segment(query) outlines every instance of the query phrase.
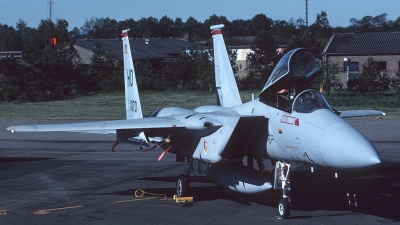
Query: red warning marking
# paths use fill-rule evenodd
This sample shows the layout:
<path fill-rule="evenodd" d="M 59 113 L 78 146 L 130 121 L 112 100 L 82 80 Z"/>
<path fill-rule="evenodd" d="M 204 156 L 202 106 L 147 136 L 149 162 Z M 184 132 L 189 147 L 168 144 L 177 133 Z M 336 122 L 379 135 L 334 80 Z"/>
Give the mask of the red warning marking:
<path fill-rule="evenodd" d="M 222 34 L 222 33 L 220 29 L 216 29 L 218 30 L 212 30 L 211 33 L 213 35 Z"/>
<path fill-rule="evenodd" d="M 299 126 L 299 120 L 298 118 L 284 115 L 282 115 L 280 122 L 283 123 L 289 124 L 297 126 Z"/>
<path fill-rule="evenodd" d="M 299 120 L 300 119 L 296 118 L 294 125 L 299 126 Z"/>
<path fill-rule="evenodd" d="M 289 91 L 287 89 L 283 89 L 277 92 L 279 94 L 287 93 Z"/>

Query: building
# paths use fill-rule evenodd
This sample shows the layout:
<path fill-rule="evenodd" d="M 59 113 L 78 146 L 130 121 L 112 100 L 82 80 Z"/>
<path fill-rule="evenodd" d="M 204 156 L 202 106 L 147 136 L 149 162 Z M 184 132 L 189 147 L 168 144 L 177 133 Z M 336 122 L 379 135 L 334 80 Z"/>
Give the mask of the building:
<path fill-rule="evenodd" d="M 236 65 L 240 66 L 239 67 L 239 71 L 235 75 L 242 78 L 247 76 L 248 74 L 248 70 L 247 55 L 254 52 L 250 47 L 251 42 L 253 41 L 256 36 L 238 36 L 234 37 L 231 37 L 228 42 L 228 40 L 225 40 L 230 44 L 226 47 L 237 52 Z"/>
<path fill-rule="evenodd" d="M 211 44 L 212 40 L 198 41 L 194 43 L 189 42 L 183 39 L 173 38 L 130 38 L 130 43 L 133 61 L 148 59 L 153 63 L 160 62 L 165 62 L 169 59 L 175 58 L 180 53 L 183 51 L 193 49 L 206 49 L 211 48 Z M 84 64 L 89 64 L 91 57 L 96 49 L 95 44 L 99 42 L 102 44 L 102 48 L 106 50 L 110 49 L 112 53 L 116 56 L 116 60 L 122 61 L 122 48 L 120 39 L 78 39 L 74 44 L 74 48 L 76 49 Z M 237 58 L 236 63 L 242 67 L 238 72 L 237 75 L 241 77 L 246 76 L 248 71 L 246 70 L 247 65 L 246 60 L 247 54 L 253 52 L 250 48 L 250 43 L 254 38 L 256 36 L 251 36 L 247 37 L 234 37 L 236 43 L 226 47 L 228 48 L 237 51 Z"/>
<path fill-rule="evenodd" d="M 130 44 L 132 55 L 133 61 L 148 59 L 154 62 L 161 62 L 175 57 L 184 50 L 193 48 L 195 44 L 182 39 L 174 38 L 130 38 Z M 119 39 L 78 39 L 74 44 L 74 46 L 81 58 L 84 64 L 89 64 L 91 57 L 96 49 L 95 44 L 100 42 L 102 44 L 102 48 L 106 50 L 110 50 L 116 56 L 116 60 L 123 61 L 122 46 L 122 41 Z"/>
<path fill-rule="evenodd" d="M 0 51 L 0 59 L 13 58 L 18 59 L 22 59 L 22 51 Z"/>
<path fill-rule="evenodd" d="M 356 33 L 333 33 L 323 51 L 324 61 L 329 60 L 341 66 L 342 70 L 339 76 L 344 88 L 350 87 L 355 79 L 362 75 L 362 65 L 367 61 L 368 57 L 371 57 L 378 62 L 378 66 L 382 72 L 387 72 L 392 78 L 400 67 L 400 32 L 358 32 Z"/>

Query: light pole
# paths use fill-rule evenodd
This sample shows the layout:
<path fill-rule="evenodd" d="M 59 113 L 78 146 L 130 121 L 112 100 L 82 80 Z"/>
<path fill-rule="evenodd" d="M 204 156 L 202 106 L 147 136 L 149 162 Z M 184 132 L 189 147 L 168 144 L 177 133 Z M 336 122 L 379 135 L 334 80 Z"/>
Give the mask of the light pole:
<path fill-rule="evenodd" d="M 346 57 L 346 58 L 343 59 L 344 63 L 345 61 L 346 70 L 347 70 L 346 74 L 347 80 L 346 84 L 346 88 L 348 88 L 349 74 L 349 69 L 348 62 L 349 62 L 352 60 L 350 59 Z"/>

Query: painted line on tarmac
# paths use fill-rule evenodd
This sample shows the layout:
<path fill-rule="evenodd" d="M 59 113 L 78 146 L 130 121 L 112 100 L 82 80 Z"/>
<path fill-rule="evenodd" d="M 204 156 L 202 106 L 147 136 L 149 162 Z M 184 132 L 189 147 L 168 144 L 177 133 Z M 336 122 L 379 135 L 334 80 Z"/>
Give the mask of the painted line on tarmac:
<path fill-rule="evenodd" d="M 149 200 L 158 198 L 160 197 L 150 197 L 148 198 L 141 198 L 126 200 L 115 201 L 114 203 L 121 203 L 132 202 L 144 200 Z"/>
<path fill-rule="evenodd" d="M 34 214 L 39 215 L 43 215 L 53 211 L 57 211 L 66 210 L 80 208 L 84 207 L 81 205 L 77 205 L 79 206 L 72 206 L 59 208 L 49 209 L 39 210 L 35 212 L 34 213 Z"/>
<path fill-rule="evenodd" d="M 81 208 L 86 207 L 82 205 L 78 205 L 76 206 L 71 206 L 56 208 L 44 209 L 38 210 L 33 212 L 34 215 L 44 215 L 48 214 L 52 212 L 66 210 Z M 115 204 L 133 202 L 145 200 L 150 200 L 160 198 L 158 197 L 150 197 L 148 198 L 140 198 L 125 200 L 116 201 L 114 202 Z M 6 210 L 0 210 L 0 216 L 6 216 L 8 215 L 10 211 Z M 163 200 L 165 199 L 161 199 L 159 200 Z M 168 200 L 170 200 L 169 198 Z"/>

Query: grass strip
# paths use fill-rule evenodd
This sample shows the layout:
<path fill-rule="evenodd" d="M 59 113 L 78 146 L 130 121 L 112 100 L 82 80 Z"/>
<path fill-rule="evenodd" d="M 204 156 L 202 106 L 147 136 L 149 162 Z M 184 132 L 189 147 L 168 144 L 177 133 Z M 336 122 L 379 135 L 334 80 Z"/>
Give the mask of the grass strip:
<path fill-rule="evenodd" d="M 0 102 L 0 118 L 25 119 L 94 119 L 98 120 L 123 119 L 125 118 L 124 92 L 113 92 L 111 93 L 104 93 L 88 96 L 82 96 L 71 99 L 55 101 L 21 103 L 13 102 Z M 372 95 L 353 94 L 345 91 L 333 92 L 329 96 L 325 93 L 324 95 L 331 106 L 338 110 L 367 109 L 373 109 L 380 110 L 386 113 L 387 118 L 400 118 L 400 102 L 399 98 L 395 93 L 391 92 L 380 93 Z M 173 106 L 191 109 L 203 105 L 216 105 L 216 96 L 215 92 L 201 91 L 179 92 L 169 91 L 159 92 L 145 91 L 140 93 L 143 115 L 146 116 L 157 109 L 169 106 Z M 241 91 L 242 102 L 246 102 L 251 100 L 251 94 L 254 94 L 257 99 L 259 91 Z"/>

